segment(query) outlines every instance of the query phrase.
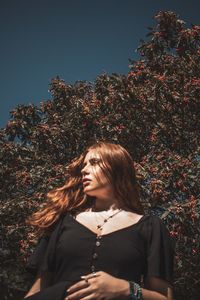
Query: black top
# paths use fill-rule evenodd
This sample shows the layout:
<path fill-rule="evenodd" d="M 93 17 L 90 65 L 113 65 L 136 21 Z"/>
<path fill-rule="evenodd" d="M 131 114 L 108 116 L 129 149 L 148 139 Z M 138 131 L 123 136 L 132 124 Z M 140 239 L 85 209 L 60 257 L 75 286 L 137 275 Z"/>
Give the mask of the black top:
<path fill-rule="evenodd" d="M 172 284 L 173 280 L 173 259 L 174 249 L 169 233 L 164 224 L 159 217 L 147 215 L 143 216 L 137 223 L 110 233 L 103 235 L 99 241 L 97 235 L 85 226 L 80 223 L 68 213 L 58 219 L 54 229 L 50 237 L 44 235 L 39 241 L 34 253 L 31 256 L 26 268 L 35 273 L 39 270 L 41 272 L 49 271 L 54 273 L 54 284 L 65 281 L 73 283 L 80 280 L 80 276 L 88 274 L 94 271 L 104 271 L 115 277 L 140 283 L 142 277 L 146 278 L 152 276 L 166 280 Z"/>

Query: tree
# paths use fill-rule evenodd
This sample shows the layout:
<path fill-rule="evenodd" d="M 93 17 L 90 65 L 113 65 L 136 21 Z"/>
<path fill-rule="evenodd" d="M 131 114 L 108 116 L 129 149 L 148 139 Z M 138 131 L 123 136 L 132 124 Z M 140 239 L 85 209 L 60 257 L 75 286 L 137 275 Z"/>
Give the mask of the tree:
<path fill-rule="evenodd" d="M 199 220 L 200 208 L 198 179 L 199 163 L 198 131 L 200 118 L 198 110 L 198 104 L 200 86 L 199 45 L 200 28 L 194 25 L 186 29 L 184 23 L 174 12 L 164 11 L 155 14 L 156 25 L 149 29 L 147 41 L 141 41 L 138 51 L 141 57 L 138 61 L 130 60 L 130 72 L 124 75 L 114 74 L 102 74 L 97 77 L 94 83 L 79 81 L 72 85 L 57 77 L 51 81 L 50 88 L 52 99 L 42 102 L 39 107 L 32 105 L 19 105 L 11 111 L 11 118 L 6 127 L 0 131 L 0 187 L 1 207 L 0 211 L 2 223 L 1 232 L 2 238 L 1 249 L 1 278 L 9 293 L 14 289 L 25 291 L 33 278 L 25 270 L 26 260 L 37 242 L 34 229 L 26 226 L 24 222 L 26 217 L 43 205 L 48 191 L 64 183 L 66 174 L 66 164 L 83 151 L 86 146 L 97 140 L 107 140 L 119 143 L 129 150 L 136 162 L 139 182 L 141 186 L 141 196 L 146 212 L 159 215 L 169 228 L 172 237 L 176 242 L 175 273 L 175 285 L 176 299 L 199 299 L 199 270 L 200 228 Z"/>

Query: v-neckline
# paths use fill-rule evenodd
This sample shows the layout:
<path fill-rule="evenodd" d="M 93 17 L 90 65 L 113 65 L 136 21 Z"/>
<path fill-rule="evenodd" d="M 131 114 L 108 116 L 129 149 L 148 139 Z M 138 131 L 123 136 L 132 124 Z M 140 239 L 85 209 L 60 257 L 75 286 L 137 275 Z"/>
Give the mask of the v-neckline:
<path fill-rule="evenodd" d="M 143 215 L 138 221 L 132 224 L 122 228 L 116 230 L 108 233 L 106 234 L 102 234 L 101 237 L 107 236 L 123 231 L 127 230 L 134 227 L 134 226 L 138 224 L 142 221 L 144 220 L 144 218 L 148 215 Z M 69 214 L 71 218 L 76 224 L 81 226 L 83 228 L 89 232 L 93 235 L 97 236 L 97 233 L 92 230 L 88 227 L 75 219 L 71 214 Z"/>

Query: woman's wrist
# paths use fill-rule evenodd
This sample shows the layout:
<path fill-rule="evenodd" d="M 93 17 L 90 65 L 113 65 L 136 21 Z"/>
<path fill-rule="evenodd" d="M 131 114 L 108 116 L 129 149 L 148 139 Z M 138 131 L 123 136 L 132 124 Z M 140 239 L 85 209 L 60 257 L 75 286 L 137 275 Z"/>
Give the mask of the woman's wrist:
<path fill-rule="evenodd" d="M 121 284 L 120 288 L 120 292 L 119 295 L 116 296 L 119 296 L 123 299 L 129 299 L 130 291 L 130 286 L 128 281 L 121 279 L 120 280 Z"/>

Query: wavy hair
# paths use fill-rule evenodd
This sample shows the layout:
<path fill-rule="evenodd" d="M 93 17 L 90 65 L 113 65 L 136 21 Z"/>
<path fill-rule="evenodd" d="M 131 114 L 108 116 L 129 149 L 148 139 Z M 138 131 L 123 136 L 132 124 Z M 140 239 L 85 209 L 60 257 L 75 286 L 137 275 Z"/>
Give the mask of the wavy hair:
<path fill-rule="evenodd" d="M 57 188 L 47 193 L 47 201 L 45 207 L 36 212 L 27 219 L 28 224 L 36 226 L 40 233 L 46 231 L 51 228 L 51 227 L 61 215 L 69 211 L 73 214 L 79 211 L 83 211 L 92 206 L 95 200 L 95 197 L 87 196 L 83 191 L 81 170 L 82 170 L 86 154 L 91 150 L 97 152 L 103 163 L 100 165 L 104 174 L 107 178 L 113 188 L 114 194 L 118 202 L 118 206 L 123 209 L 132 211 L 142 215 L 143 209 L 139 196 L 139 188 L 136 177 L 136 174 L 133 161 L 129 153 L 123 147 L 118 144 L 103 142 L 97 142 L 85 150 L 83 154 L 73 160 L 67 167 L 67 175 L 65 183 L 62 187 Z"/>

